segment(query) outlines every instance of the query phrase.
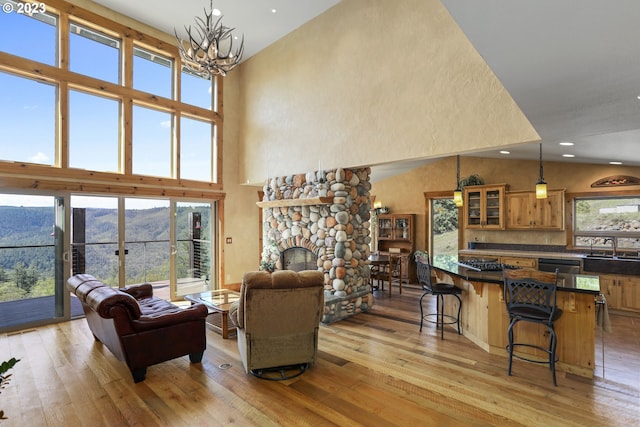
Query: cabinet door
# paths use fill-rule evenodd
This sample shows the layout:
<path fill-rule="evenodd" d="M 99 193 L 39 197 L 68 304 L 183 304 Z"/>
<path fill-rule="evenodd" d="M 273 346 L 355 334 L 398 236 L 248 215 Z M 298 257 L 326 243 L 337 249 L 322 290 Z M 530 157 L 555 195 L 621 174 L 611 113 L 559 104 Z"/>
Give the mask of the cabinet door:
<path fill-rule="evenodd" d="M 605 297 L 607 301 L 608 308 L 615 309 L 620 309 L 620 288 L 617 281 L 617 276 L 600 275 L 600 288 L 601 292 Z"/>
<path fill-rule="evenodd" d="M 620 304 L 619 308 L 622 310 L 640 312 L 640 283 L 638 283 L 638 279 L 634 277 L 626 277 L 618 277 L 618 283 L 620 290 Z"/>
<path fill-rule="evenodd" d="M 411 216 L 407 215 L 398 215 L 394 217 L 394 228 L 393 226 L 394 238 L 397 240 L 412 240 L 412 225 Z"/>
<path fill-rule="evenodd" d="M 508 193 L 506 197 L 507 205 L 507 228 L 512 229 L 528 229 L 531 227 L 532 217 L 531 194 L 528 192 L 522 192 L 520 193 Z"/>
<path fill-rule="evenodd" d="M 384 216 L 380 215 L 378 218 L 378 239 L 393 239 L 393 218 L 389 216 Z"/>
<path fill-rule="evenodd" d="M 464 206 L 465 214 L 465 226 L 468 228 L 482 228 L 482 213 L 484 205 L 482 202 L 482 192 L 478 190 L 465 189 L 465 196 Z"/>
<path fill-rule="evenodd" d="M 485 189 L 485 228 L 496 228 L 500 229 L 504 228 L 503 209 L 503 192 L 501 188 Z"/>
<path fill-rule="evenodd" d="M 533 224 L 535 228 L 542 229 L 556 229 L 560 230 L 564 229 L 564 190 L 554 190 L 549 191 L 546 199 L 537 199 L 533 196 L 535 207 L 534 211 L 535 215 L 533 219 Z"/>

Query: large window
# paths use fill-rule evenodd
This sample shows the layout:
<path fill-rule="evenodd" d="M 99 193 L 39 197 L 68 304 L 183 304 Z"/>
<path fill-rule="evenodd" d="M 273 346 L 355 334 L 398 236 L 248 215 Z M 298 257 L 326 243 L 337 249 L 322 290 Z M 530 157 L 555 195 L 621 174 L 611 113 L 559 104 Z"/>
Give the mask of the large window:
<path fill-rule="evenodd" d="M 117 175 L 109 178 L 102 175 L 84 175 L 87 180 L 95 179 L 105 192 L 113 193 L 114 187 L 104 183 L 111 181 L 128 193 L 127 185 L 148 188 L 146 196 L 165 195 L 171 190 L 183 195 L 184 180 L 189 180 L 193 194 L 222 190 L 220 169 L 216 163 L 221 159 L 220 135 L 216 130 L 222 119 L 217 79 L 204 79 L 182 70 L 177 48 L 166 42 L 138 31 L 133 41 L 130 27 L 105 19 L 91 23 L 92 15 L 79 7 L 57 9 L 49 4 L 0 0 L 5 7 L 0 15 L 0 120 L 4 139 L 13 143 L 0 146 L 0 168 L 14 170 L 8 162 L 26 162 L 49 166 L 56 170 L 44 174 L 53 178 L 69 179 L 58 169 L 75 168 Z M 156 177 L 168 178 L 160 183 Z"/>
<path fill-rule="evenodd" d="M 640 196 L 616 197 L 587 197 L 574 199 L 574 219 L 573 242 L 575 247 L 599 251 L 611 251 L 614 247 L 619 251 L 628 251 L 637 252 L 640 248 Z"/>
<path fill-rule="evenodd" d="M 51 4 L 0 0 L 4 12 L 0 14 L 0 125 L 3 141 L 0 145 L 0 175 L 9 177 L 0 181 L 0 207 L 10 207 L 3 211 L 3 265 L 0 270 L 0 298 L 17 305 L 30 301 L 15 313 L 38 312 L 31 300 L 49 297 L 51 312 L 33 321 L 45 323 L 75 313 L 63 283 L 70 272 L 95 272 L 116 287 L 147 280 L 159 282 L 174 297 L 191 291 L 217 287 L 221 269 L 217 267 L 217 202 L 223 200 L 221 170 L 216 163 L 222 159 L 221 133 L 216 132 L 223 119 L 220 78 L 204 79 L 182 71 L 177 48 L 165 37 L 159 38 L 106 17 L 98 17 L 92 1 L 80 6 L 60 1 Z M 34 211 L 25 201 L 25 195 L 35 191 L 41 197 Z M 12 329 L 31 320 L 11 316 L 8 324 Z M 15 199 L 2 198 L 1 193 L 18 195 Z M 0 318 L 9 311 L 1 309 Z"/>

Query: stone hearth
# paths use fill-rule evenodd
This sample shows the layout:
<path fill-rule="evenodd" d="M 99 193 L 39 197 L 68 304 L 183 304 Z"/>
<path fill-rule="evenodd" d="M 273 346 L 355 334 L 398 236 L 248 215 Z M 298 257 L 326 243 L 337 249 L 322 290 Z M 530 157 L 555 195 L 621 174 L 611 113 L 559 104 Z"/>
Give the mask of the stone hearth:
<path fill-rule="evenodd" d="M 269 179 L 264 187 L 263 210 L 263 240 L 262 265 L 269 264 L 282 269 L 280 253 L 290 247 L 304 247 L 317 256 L 317 269 L 325 274 L 325 305 L 323 323 L 331 323 L 369 309 L 374 304 L 369 282 L 370 226 L 370 168 L 354 169 L 338 169 L 325 172 L 320 171 Z"/>

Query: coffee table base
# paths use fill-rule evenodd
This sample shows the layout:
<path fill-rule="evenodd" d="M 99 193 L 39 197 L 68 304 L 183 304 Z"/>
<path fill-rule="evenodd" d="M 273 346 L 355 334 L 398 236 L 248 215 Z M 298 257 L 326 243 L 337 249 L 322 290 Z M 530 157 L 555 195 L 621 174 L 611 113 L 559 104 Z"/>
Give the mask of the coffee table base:
<path fill-rule="evenodd" d="M 221 334 L 223 339 L 227 339 L 231 336 L 236 336 L 236 327 L 230 324 L 227 312 L 223 312 L 213 311 L 210 310 L 210 314 L 207 316 L 206 323 L 208 327 L 216 332 Z"/>

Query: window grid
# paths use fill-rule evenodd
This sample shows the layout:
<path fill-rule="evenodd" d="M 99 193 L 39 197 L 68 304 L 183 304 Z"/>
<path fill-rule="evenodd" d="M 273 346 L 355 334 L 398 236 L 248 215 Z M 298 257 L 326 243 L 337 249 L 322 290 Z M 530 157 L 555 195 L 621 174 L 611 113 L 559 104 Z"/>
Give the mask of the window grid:
<path fill-rule="evenodd" d="M 47 5 L 47 15 L 56 18 L 59 43 L 56 55 L 59 59 L 53 66 L 39 65 L 37 73 L 33 72 L 34 67 L 12 59 L 4 60 L 8 56 L 0 49 L 0 70 L 7 71 L 35 80 L 50 80 L 59 87 L 56 141 L 55 151 L 57 160 L 51 167 L 59 169 L 68 169 L 69 148 L 68 131 L 62 127 L 69 121 L 69 90 L 73 89 L 119 99 L 123 102 L 120 111 L 120 122 L 118 131 L 121 136 L 118 149 L 119 175 L 133 175 L 131 163 L 132 149 L 132 105 L 136 103 L 147 104 L 160 110 L 168 110 L 172 115 L 171 134 L 173 139 L 170 162 L 175 187 L 181 186 L 178 152 L 180 135 L 178 122 L 183 113 L 200 121 L 210 123 L 212 128 L 211 132 L 216 139 L 212 141 L 212 163 L 213 179 L 200 185 L 198 180 L 189 185 L 195 189 L 199 187 L 215 191 L 222 188 L 220 169 L 216 162 L 220 157 L 221 144 L 216 138 L 222 137 L 214 130 L 222 122 L 218 106 L 209 106 L 189 104 L 180 101 L 180 79 L 182 70 L 174 64 L 181 64 L 177 51 L 173 46 L 149 36 L 138 33 L 138 39 L 144 42 L 144 46 L 134 46 L 128 35 L 130 29 L 125 26 L 98 16 L 89 11 L 75 7 L 72 15 L 64 11 L 56 10 L 55 6 L 65 11 L 66 2 L 56 0 Z M 113 41 L 109 41 L 114 34 L 113 39 L 120 40 L 120 83 L 104 81 L 94 77 L 80 75 L 66 70 L 70 60 L 69 40 L 72 27 L 76 30 L 82 28 L 90 35 L 97 37 L 101 43 L 113 46 Z M 146 93 L 132 87 L 133 83 L 132 72 L 134 51 L 148 51 L 147 46 L 162 46 L 162 49 L 154 49 L 161 59 L 173 63 L 171 76 L 172 86 L 169 97 Z M 213 79 L 209 95 L 212 100 L 218 95 L 217 79 Z M 9 164 L 0 159 L 0 169 L 11 168 Z M 123 185 L 127 185 L 127 179 L 113 178 Z M 57 173 L 53 170 L 50 176 L 55 179 Z M 150 179 L 151 185 L 158 180 Z M 211 182 L 218 185 L 211 188 Z M 165 182 L 163 188 L 167 187 Z"/>

